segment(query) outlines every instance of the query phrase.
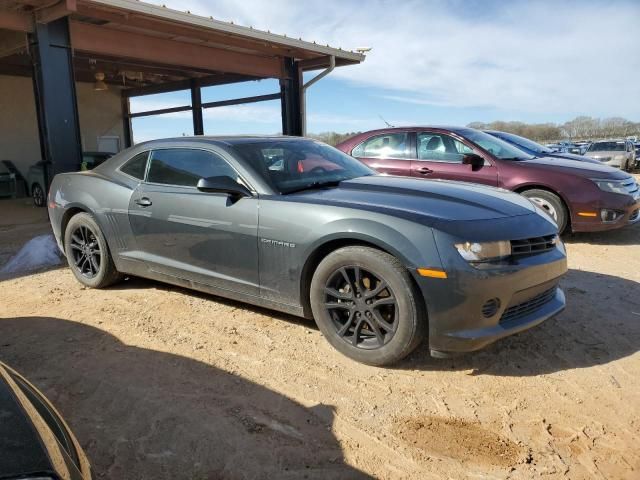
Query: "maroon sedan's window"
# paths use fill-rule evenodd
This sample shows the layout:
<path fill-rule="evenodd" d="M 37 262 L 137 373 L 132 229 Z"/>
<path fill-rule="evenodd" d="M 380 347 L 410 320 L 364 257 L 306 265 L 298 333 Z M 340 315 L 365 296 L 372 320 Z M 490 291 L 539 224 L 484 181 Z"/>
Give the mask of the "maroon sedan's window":
<path fill-rule="evenodd" d="M 418 134 L 417 139 L 418 160 L 426 160 L 453 163 L 461 163 L 465 154 L 473 153 L 473 150 L 450 136 L 444 134 L 423 132 Z"/>
<path fill-rule="evenodd" d="M 352 154 L 354 157 L 367 158 L 391 158 L 406 159 L 410 158 L 409 137 L 409 133 L 403 132 L 401 133 L 393 133 L 378 135 L 368 139 L 353 149 Z"/>

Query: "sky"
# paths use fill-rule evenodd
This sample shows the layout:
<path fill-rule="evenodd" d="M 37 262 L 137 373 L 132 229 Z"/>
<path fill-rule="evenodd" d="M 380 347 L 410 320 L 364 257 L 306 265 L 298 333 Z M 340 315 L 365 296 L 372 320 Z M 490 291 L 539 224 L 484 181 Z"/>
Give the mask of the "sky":
<path fill-rule="evenodd" d="M 307 91 L 308 131 L 312 133 L 362 131 L 392 125 L 432 124 L 463 125 L 476 121 L 506 120 L 561 123 L 580 115 L 600 117 L 618 116 L 640 122 L 640 0 L 522 1 L 481 0 L 174 0 L 162 0 L 167 7 L 222 20 L 350 50 L 360 47 L 371 47 L 363 64 L 338 68 Z M 281 129 L 279 100 L 205 110 L 205 134 L 278 133 Z M 134 119 L 134 141 L 192 133 L 190 112 Z M 279 92 L 277 80 L 264 81 L 203 89 L 203 101 L 208 101 Z M 189 94 L 182 92 L 133 99 L 133 112 L 189 104 Z"/>

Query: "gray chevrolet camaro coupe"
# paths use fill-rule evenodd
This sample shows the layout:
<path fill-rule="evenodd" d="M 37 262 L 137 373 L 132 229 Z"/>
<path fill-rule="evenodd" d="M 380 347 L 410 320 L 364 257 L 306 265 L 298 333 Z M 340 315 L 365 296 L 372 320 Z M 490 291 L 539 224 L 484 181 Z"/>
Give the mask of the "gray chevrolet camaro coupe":
<path fill-rule="evenodd" d="M 147 142 L 122 152 L 91 171 L 56 175 L 50 189 L 48 206 L 54 234 L 76 278 L 86 286 L 98 288 L 112 284 L 125 274 L 150 278 L 313 319 L 329 342 L 342 353 L 365 364 L 388 365 L 406 356 L 427 336 L 432 355 L 440 356 L 476 350 L 503 337 L 537 325 L 564 309 L 565 297 L 557 282 L 567 269 L 565 250 L 552 219 L 524 197 L 501 189 L 449 181 L 415 179 L 381 175 L 351 157 L 318 141 L 293 137 L 198 137 Z"/>

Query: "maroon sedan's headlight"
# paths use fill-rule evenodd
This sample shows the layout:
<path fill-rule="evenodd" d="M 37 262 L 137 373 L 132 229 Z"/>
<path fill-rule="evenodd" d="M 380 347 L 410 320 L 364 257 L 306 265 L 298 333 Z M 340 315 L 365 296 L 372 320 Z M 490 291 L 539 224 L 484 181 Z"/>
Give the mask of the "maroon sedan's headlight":
<path fill-rule="evenodd" d="M 598 187 L 600 190 L 605 191 L 611 193 L 615 193 L 628 195 L 629 193 L 628 189 L 624 186 L 627 180 L 620 180 L 598 179 L 591 179 Z"/>

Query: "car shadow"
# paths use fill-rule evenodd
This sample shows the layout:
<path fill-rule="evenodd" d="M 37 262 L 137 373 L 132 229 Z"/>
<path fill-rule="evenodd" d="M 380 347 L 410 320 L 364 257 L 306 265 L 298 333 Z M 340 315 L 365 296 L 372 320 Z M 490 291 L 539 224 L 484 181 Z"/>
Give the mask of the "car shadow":
<path fill-rule="evenodd" d="M 435 371 L 460 370 L 472 370 L 473 374 L 483 374 L 521 376 L 546 374 L 574 368 L 584 368 L 602 364 L 631 355 L 640 350 L 640 284 L 631 280 L 608 275 L 571 269 L 563 279 L 561 284 L 567 298 L 567 309 L 558 316 L 532 329 L 504 339 L 482 350 L 449 359 L 436 359 L 431 357 L 426 342 L 405 360 L 396 365 L 391 369 L 421 369 Z M 111 289 L 150 288 L 179 291 L 186 294 L 271 317 L 306 328 L 318 329 L 314 321 L 211 295 L 146 279 L 133 277 L 115 285 Z"/>
<path fill-rule="evenodd" d="M 331 431 L 334 418 L 334 409 L 326 404 L 308 408 L 282 395 L 239 376 L 186 357 L 124 344 L 114 336 L 94 327 L 57 318 L 42 317 L 0 318 L 0 359 L 23 374 L 51 400 L 75 432 L 91 461 L 95 478 L 127 479 L 258 479 L 267 478 L 290 479 L 359 479 L 372 478 L 345 463 L 340 444 Z"/>
<path fill-rule="evenodd" d="M 173 291 L 198 298 L 218 303 L 229 307 L 238 308 L 254 313 L 268 316 L 279 320 L 317 330 L 319 330 L 314 320 L 305 318 L 250 304 L 179 286 L 177 286 L 146 278 L 132 276 L 128 276 L 123 280 L 107 288 L 115 291 L 135 289 L 149 289 L 151 288 L 166 291 Z"/>
<path fill-rule="evenodd" d="M 553 373 L 579 368 L 586 368 L 606 364 L 632 355 L 640 350 L 640 284 L 634 281 L 613 276 L 571 269 L 560 283 L 568 300 L 566 310 L 559 315 L 529 330 L 503 339 L 483 350 L 448 359 L 439 360 L 430 357 L 426 344 L 395 368 L 452 371 L 470 370 L 472 375 L 529 376 Z"/>
<path fill-rule="evenodd" d="M 603 232 L 583 232 L 563 235 L 562 239 L 567 244 L 581 244 L 583 243 L 597 245 L 637 245 L 640 241 L 640 223 L 615 230 Z"/>

